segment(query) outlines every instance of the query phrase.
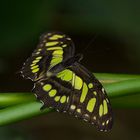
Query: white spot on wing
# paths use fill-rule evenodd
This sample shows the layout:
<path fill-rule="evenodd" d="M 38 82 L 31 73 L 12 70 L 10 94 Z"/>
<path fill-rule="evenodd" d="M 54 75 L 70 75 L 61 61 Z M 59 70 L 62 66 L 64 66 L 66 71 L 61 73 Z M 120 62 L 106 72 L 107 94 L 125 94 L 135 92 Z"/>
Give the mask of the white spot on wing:
<path fill-rule="evenodd" d="M 36 98 L 39 97 L 35 94 L 34 94 Z"/>
<path fill-rule="evenodd" d="M 106 89 L 102 88 L 102 91 L 105 95 L 105 90 Z"/>
<path fill-rule="evenodd" d="M 44 102 L 42 100 L 38 100 L 43 104 L 44 106 Z"/>
<path fill-rule="evenodd" d="M 82 119 L 87 122 L 89 120 L 86 119 Z"/>

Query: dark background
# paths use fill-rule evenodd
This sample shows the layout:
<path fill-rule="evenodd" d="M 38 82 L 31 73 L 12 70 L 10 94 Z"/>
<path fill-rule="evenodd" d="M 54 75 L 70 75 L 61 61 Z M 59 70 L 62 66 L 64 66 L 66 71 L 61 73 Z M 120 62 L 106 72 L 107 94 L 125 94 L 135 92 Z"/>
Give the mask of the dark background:
<path fill-rule="evenodd" d="M 1 19 L 0 20 L 0 92 L 23 92 L 30 91 L 32 87 L 32 82 L 22 79 L 17 73 L 21 68 L 23 63 L 35 48 L 38 42 L 39 36 L 43 33 L 49 31 L 60 31 L 65 33 L 71 37 L 75 43 L 76 51 L 78 53 L 83 53 L 84 57 L 81 63 L 93 72 L 112 73 L 140 74 L 140 7 L 140 2 L 135 0 L 120 0 L 116 1 L 92 0 L 79 0 L 75 1 L 61 0 L 48 0 L 12 1 L 1 1 L 0 8 Z M 5 140 L 28 140 L 32 139 L 36 140 L 41 139 L 41 140 L 52 139 L 66 139 L 95 140 L 102 139 L 107 140 L 128 139 L 139 140 L 140 138 L 140 120 L 139 122 L 140 114 L 140 110 L 118 109 L 114 109 L 115 119 L 114 126 L 111 132 L 107 133 L 98 132 L 91 126 L 74 118 L 67 117 L 67 115 L 56 113 L 52 113 L 4 127 L 0 127 L 0 139 Z"/>

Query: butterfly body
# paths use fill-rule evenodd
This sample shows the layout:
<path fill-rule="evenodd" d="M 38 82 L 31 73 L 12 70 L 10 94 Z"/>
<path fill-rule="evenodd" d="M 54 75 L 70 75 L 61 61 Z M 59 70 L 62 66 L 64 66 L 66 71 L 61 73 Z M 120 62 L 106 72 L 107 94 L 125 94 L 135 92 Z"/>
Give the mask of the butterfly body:
<path fill-rule="evenodd" d="M 90 71 L 88 71 L 85 67 L 80 64 L 80 60 L 82 59 L 82 55 L 78 54 L 79 55 L 74 55 L 74 45 L 72 41 L 69 37 L 62 33 L 56 32 L 51 32 L 41 36 L 39 45 L 30 58 L 27 59 L 22 68 L 21 72 L 22 76 L 27 79 L 31 79 L 34 83 L 34 87 L 33 91 L 39 101 L 43 102 L 43 108 L 53 108 L 60 112 L 66 112 L 77 117 L 86 121 L 96 126 L 98 130 L 103 131 L 107 131 L 111 129 L 113 120 L 111 105 L 104 88 L 101 84 Z"/>
<path fill-rule="evenodd" d="M 64 70 L 69 67 L 70 67 L 76 63 L 76 62 L 80 62 L 83 57 L 82 54 L 77 54 L 79 55 L 76 55 L 68 59 L 67 60 L 56 65 L 46 72 L 49 73 L 49 72 L 53 74 L 51 75 L 55 75 L 60 72 Z"/>

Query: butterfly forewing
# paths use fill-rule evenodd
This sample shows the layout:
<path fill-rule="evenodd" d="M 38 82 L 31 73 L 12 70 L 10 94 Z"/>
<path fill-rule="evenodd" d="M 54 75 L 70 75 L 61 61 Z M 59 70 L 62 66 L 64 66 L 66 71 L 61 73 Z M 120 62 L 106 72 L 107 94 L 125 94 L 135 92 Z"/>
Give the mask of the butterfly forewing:
<path fill-rule="evenodd" d="M 57 32 L 51 32 L 53 33 L 48 33 L 44 34 L 40 37 L 40 41 L 36 49 L 28 59 L 27 59 L 22 68 L 21 71 L 22 76 L 26 78 L 26 79 L 30 79 L 34 81 L 44 77 L 44 74 L 50 69 L 59 63 L 60 63 L 67 60 L 69 58 L 73 56 L 75 51 L 73 43 L 69 37 L 61 33 Z"/>

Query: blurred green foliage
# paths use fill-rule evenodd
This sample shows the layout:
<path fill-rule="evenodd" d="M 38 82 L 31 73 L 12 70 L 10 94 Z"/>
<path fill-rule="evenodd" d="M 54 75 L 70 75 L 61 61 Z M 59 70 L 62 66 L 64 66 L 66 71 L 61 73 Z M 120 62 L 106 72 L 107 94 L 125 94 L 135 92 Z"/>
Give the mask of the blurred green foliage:
<path fill-rule="evenodd" d="M 109 34 L 113 34 L 119 38 L 125 41 L 129 44 L 132 43 L 133 47 L 139 45 L 140 45 L 139 36 L 140 38 L 140 21 L 139 14 L 140 10 L 139 7 L 140 3 L 139 1 L 125 0 L 112 1 L 96 0 L 95 1 L 89 0 L 84 1 L 79 0 L 75 1 L 59 0 L 60 1 L 55 0 L 49 1 L 42 0 L 38 1 L 3 1 L 1 4 L 1 12 L 2 16 L 1 23 L 1 38 L 0 45 L 2 49 L 7 51 L 7 48 L 13 50 L 13 47 L 17 48 L 23 43 L 27 41 L 45 31 L 50 30 L 62 30 L 75 33 L 79 32 L 83 34 L 89 31 L 97 32 L 101 32 Z"/>
<path fill-rule="evenodd" d="M 124 59 L 124 64 L 120 64 L 120 65 L 133 67 L 138 71 L 140 70 L 140 66 L 136 64 L 140 63 L 140 58 L 139 54 L 140 50 L 140 15 L 139 17 L 140 9 L 139 7 L 140 3 L 139 1 L 125 0 L 112 1 L 96 0 L 80 0 L 74 1 L 62 0 L 56 1 L 58 0 L 44 1 L 46 0 L 34 1 L 18 1 L 16 0 L 12 1 L 8 0 L 6 1 L 2 1 L 0 7 L 1 11 L 1 15 L 0 30 L 1 31 L 0 38 L 0 66 L 1 64 L 0 72 L 8 69 L 7 62 L 3 57 L 7 59 L 14 56 L 18 54 L 20 56 L 22 52 L 25 52 L 25 59 L 33 47 L 37 45 L 38 38 L 41 34 L 47 31 L 58 30 L 66 33 L 72 37 L 76 35 L 80 41 L 80 39 L 88 40 L 85 44 L 85 48 L 92 38 L 89 39 L 89 34 L 91 35 L 97 34 L 103 38 L 99 37 L 95 40 L 98 44 L 97 43 L 97 47 L 106 48 L 116 49 L 110 57 L 113 57 L 116 50 L 118 51 L 115 57 L 121 56 L 124 58 L 115 58 L 119 60 L 117 63 L 121 61 L 120 59 Z M 76 46 L 80 46 L 79 50 L 84 48 L 81 47 L 83 42 L 79 41 L 80 43 Z M 94 52 L 94 45 L 96 44 L 91 44 L 90 47 L 93 46 L 92 52 Z M 100 39 L 101 45 L 97 42 L 98 38 Z M 104 40 L 108 40 L 107 44 Z"/>

